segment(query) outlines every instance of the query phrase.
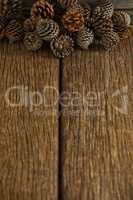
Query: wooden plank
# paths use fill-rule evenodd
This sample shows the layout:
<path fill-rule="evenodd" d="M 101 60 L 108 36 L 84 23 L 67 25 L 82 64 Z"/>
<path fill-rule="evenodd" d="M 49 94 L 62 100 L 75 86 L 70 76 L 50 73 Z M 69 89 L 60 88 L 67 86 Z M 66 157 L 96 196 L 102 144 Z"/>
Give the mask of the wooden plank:
<path fill-rule="evenodd" d="M 31 1 L 23 0 L 22 0 L 24 7 L 31 7 L 31 5 L 36 1 L 34 0 L 29 0 Z"/>
<path fill-rule="evenodd" d="M 116 8 L 120 8 L 129 9 L 133 9 L 133 1 L 131 0 L 113 0 L 113 2 Z"/>
<path fill-rule="evenodd" d="M 72 56 L 64 60 L 64 66 L 63 89 L 66 93 L 64 99 L 62 99 L 62 166 L 62 187 L 63 195 L 62 199 L 67 200 L 98 200 L 131 200 L 133 195 L 132 191 L 133 187 L 133 170 L 132 166 L 133 154 L 133 106 L 132 102 L 133 86 L 133 72 L 132 68 L 133 64 L 133 31 L 130 39 L 122 42 L 120 46 L 109 52 L 96 51 L 92 50 L 88 52 L 79 51 L 75 52 Z"/>
<path fill-rule="evenodd" d="M 39 53 L 33 53 L 26 51 L 22 45 L 14 45 L 10 46 L 4 43 L 1 43 L 0 50 L 0 81 L 1 79 L 0 88 L 0 198 L 4 200 L 10 199 L 11 200 L 40 200 L 44 199 L 49 200 L 57 200 L 58 180 L 58 121 L 55 113 L 58 109 L 58 105 L 52 106 L 56 99 L 56 89 L 58 90 L 58 82 L 59 64 L 58 60 L 54 58 L 52 54 L 49 52 L 40 51 Z M 44 89 L 48 86 L 55 88 L 54 90 L 47 90 L 44 95 Z M 45 107 L 49 102 L 49 108 Z M 19 107 L 15 105 L 19 103 Z"/>

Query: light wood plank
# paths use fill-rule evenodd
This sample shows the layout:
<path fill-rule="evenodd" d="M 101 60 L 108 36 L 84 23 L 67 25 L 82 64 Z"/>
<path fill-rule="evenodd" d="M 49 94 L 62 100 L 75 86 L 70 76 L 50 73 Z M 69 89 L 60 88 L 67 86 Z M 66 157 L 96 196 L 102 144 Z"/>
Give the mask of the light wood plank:
<path fill-rule="evenodd" d="M 63 91 L 66 91 L 71 97 L 78 96 L 75 101 L 63 99 L 65 105 L 69 103 L 68 107 L 62 106 L 62 139 L 62 170 L 63 176 L 62 183 L 63 199 L 66 200 L 108 200 L 132 200 L 133 178 L 133 106 L 132 102 L 133 86 L 133 68 L 132 70 L 133 62 L 133 31 L 130 39 L 122 42 L 120 46 L 109 52 L 95 51 L 83 52 L 79 51 L 75 52 L 72 56 L 64 60 Z M 84 97 L 84 102 L 80 103 L 81 98 L 82 102 Z"/>
<path fill-rule="evenodd" d="M 113 0 L 113 2 L 116 8 L 130 9 L 133 9 L 133 1 L 131 0 Z"/>
<path fill-rule="evenodd" d="M 1 79 L 0 88 L 0 199 L 5 200 L 43 200 L 41 199 L 50 200 L 57 200 L 58 180 L 58 122 L 55 111 L 56 113 L 58 110 L 58 105 L 52 106 L 56 99 L 56 94 L 54 90 L 49 90 L 45 95 L 46 101 L 51 106 L 47 109 L 44 102 L 39 102 L 43 96 L 43 89 L 47 86 L 55 87 L 58 91 L 58 85 L 59 63 L 50 52 L 41 51 L 37 53 L 33 53 L 26 51 L 23 45 L 17 45 L 10 46 L 4 43 L 1 43 L 0 50 L 0 81 Z M 7 102 L 8 96 L 7 92 L 11 87 L 15 87 L 22 86 L 28 89 L 20 96 L 20 90 L 15 89 L 10 91 L 9 96 L 10 103 L 19 103 L 21 98 L 25 96 L 25 104 L 21 104 L 24 106 L 13 107 Z M 32 106 L 32 101 L 35 104 L 41 103 L 37 106 Z M 35 95 L 36 90 L 39 94 Z"/>

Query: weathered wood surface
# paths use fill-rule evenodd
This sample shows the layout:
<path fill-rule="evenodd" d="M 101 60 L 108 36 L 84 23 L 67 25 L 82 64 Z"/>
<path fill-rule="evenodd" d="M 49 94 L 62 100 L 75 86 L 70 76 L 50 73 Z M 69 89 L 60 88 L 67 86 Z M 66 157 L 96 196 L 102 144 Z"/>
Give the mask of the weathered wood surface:
<path fill-rule="evenodd" d="M 133 32 L 132 29 L 130 38 L 122 42 L 119 47 L 109 52 L 96 51 L 92 50 L 87 52 L 77 51 L 71 56 L 65 59 L 61 62 L 54 58 L 50 52 L 41 51 L 37 53 L 30 53 L 21 45 L 17 45 L 10 46 L 6 43 L 1 42 L 0 53 L 0 77 L 1 81 L 0 86 L 0 199 L 5 200 L 54 200 L 58 199 L 70 200 L 133 200 L 133 194 L 133 95 Z M 59 110 L 56 90 L 61 91 L 62 97 L 60 100 L 61 116 L 60 121 L 56 112 Z M 20 90 L 8 90 L 15 86 L 24 86 L 26 90 L 20 95 Z M 23 105 L 18 107 L 12 105 L 8 105 L 8 98 L 13 103 L 22 101 Z M 43 96 L 43 90 L 47 85 L 54 88 L 48 91 Z M 47 108 L 44 99 L 46 103 L 52 105 Z M 10 91 L 9 95 L 6 91 Z M 39 93 L 32 93 L 35 91 Z"/>
<path fill-rule="evenodd" d="M 0 88 L 0 199 L 5 200 L 43 200 L 41 199 L 50 200 L 56 200 L 58 191 L 57 176 L 58 178 L 58 121 L 54 112 L 58 111 L 58 105 L 47 108 L 47 115 L 45 115 L 46 109 L 44 102 L 41 102 L 41 96 L 43 96 L 43 88 L 50 86 L 56 88 L 58 91 L 58 60 L 54 58 L 49 52 L 40 52 L 36 54 L 27 52 L 21 45 L 16 45 L 10 46 L 4 43 L 1 43 L 0 52 L 0 81 L 1 79 Z M 51 105 L 52 105 L 56 98 L 55 90 L 49 90 L 45 96 L 47 100 L 45 101 Z M 15 89 L 9 92 L 9 96 L 7 92 L 11 87 L 15 87 L 21 86 L 26 87 L 25 93 L 23 92 L 20 99 L 20 90 Z M 22 104 L 24 106 L 12 107 L 11 103 L 18 103 L 23 99 Z M 10 104 L 6 101 L 10 99 Z M 33 92 L 38 92 L 38 94 Z"/>
<path fill-rule="evenodd" d="M 132 102 L 133 96 L 133 30 L 132 33 L 132 38 L 121 43 L 121 45 L 112 51 L 108 52 L 94 51 L 86 52 L 76 51 L 71 57 L 67 58 L 63 61 L 64 65 L 64 72 L 62 90 L 66 92 L 68 99 L 64 99 L 64 105 L 68 105 L 67 107 L 63 106 L 62 109 L 62 143 L 61 147 L 62 157 L 62 199 L 67 200 L 113 200 L 129 200 L 133 199 L 133 106 Z M 70 101 L 70 95 L 72 98 Z"/>
<path fill-rule="evenodd" d="M 124 8 L 125 10 L 125 8 L 129 9 L 133 9 L 133 1 L 131 0 L 113 0 L 113 2 L 116 8 Z"/>

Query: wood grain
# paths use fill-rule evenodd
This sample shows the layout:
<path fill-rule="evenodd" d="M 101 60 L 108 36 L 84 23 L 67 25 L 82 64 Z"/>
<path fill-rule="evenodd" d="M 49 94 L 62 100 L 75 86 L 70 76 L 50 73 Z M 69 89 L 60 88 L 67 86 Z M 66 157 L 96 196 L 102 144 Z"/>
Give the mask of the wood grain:
<path fill-rule="evenodd" d="M 47 86 L 51 86 L 58 90 L 58 84 L 59 64 L 58 60 L 53 57 L 51 53 L 42 51 L 38 53 L 28 53 L 23 46 L 18 44 L 10 46 L 5 43 L 1 43 L 0 52 L 0 81 L 1 79 L 0 88 L 0 199 L 5 200 L 43 200 L 41 199 L 50 200 L 57 200 L 58 180 L 58 121 L 55 113 L 58 111 L 58 105 L 52 106 L 56 99 L 56 93 L 54 90 L 50 90 L 45 93 L 45 100 L 41 101 L 41 97 L 43 97 L 43 89 Z M 24 87 L 23 94 L 21 89 L 8 90 L 13 87 Z M 18 106 L 10 104 L 20 103 L 20 99 L 22 103 Z M 49 102 L 49 108 L 46 107 L 44 101 L 48 104 Z"/>
<path fill-rule="evenodd" d="M 96 51 L 92 50 L 87 52 L 76 51 L 71 57 L 64 59 L 64 66 L 63 70 L 64 76 L 62 82 L 63 83 L 62 90 L 66 92 L 68 98 L 64 98 L 62 106 L 62 160 L 62 199 L 67 200 L 113 200 L 131 200 L 133 196 L 133 148 L 133 107 L 132 103 L 133 85 L 133 31 L 130 31 L 132 35 L 129 40 L 122 42 L 120 46 L 109 52 Z M 68 97 L 71 96 L 71 101 Z"/>
<path fill-rule="evenodd" d="M 131 0 L 113 0 L 113 2 L 116 8 L 121 8 L 124 9 L 122 8 L 127 9 L 133 9 L 133 1 Z"/>

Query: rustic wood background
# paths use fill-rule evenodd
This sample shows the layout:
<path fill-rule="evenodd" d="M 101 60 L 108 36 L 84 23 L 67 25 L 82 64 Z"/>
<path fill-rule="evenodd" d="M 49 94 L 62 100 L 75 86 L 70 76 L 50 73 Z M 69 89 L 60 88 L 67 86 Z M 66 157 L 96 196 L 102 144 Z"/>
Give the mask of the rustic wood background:
<path fill-rule="evenodd" d="M 113 0 L 114 4 L 116 8 L 123 8 L 126 9 L 124 8 L 129 9 L 133 9 L 133 1 L 131 0 Z"/>
<path fill-rule="evenodd" d="M 53 108 L 49 108 L 48 112 L 52 115 L 45 117 L 44 113 L 46 112 L 41 105 L 38 110 L 31 112 L 29 98 L 25 101 L 28 106 L 13 108 L 7 105 L 4 97 L 8 89 L 13 86 L 19 86 L 28 87 L 27 93 L 28 95 L 32 92 L 37 91 L 42 93 L 44 86 L 52 86 L 59 90 L 59 86 L 58 82 L 59 78 L 59 61 L 51 56 L 51 52 L 39 52 L 39 54 L 28 53 L 22 45 L 16 45 L 10 46 L 5 43 L 1 43 L 0 52 L 0 56 L 1 60 L 0 65 L 0 75 L 1 79 L 0 90 L 0 199 L 5 200 L 33 200 L 50 199 L 57 200 L 58 176 L 58 147 L 59 149 L 58 140 L 58 122 L 53 112 L 58 111 L 58 105 Z M 10 98 L 11 103 L 19 101 L 19 93 L 12 92 Z M 55 93 L 51 92 L 47 97 L 47 101 L 51 103 L 56 99 Z M 34 102 L 38 102 L 36 98 Z"/>

